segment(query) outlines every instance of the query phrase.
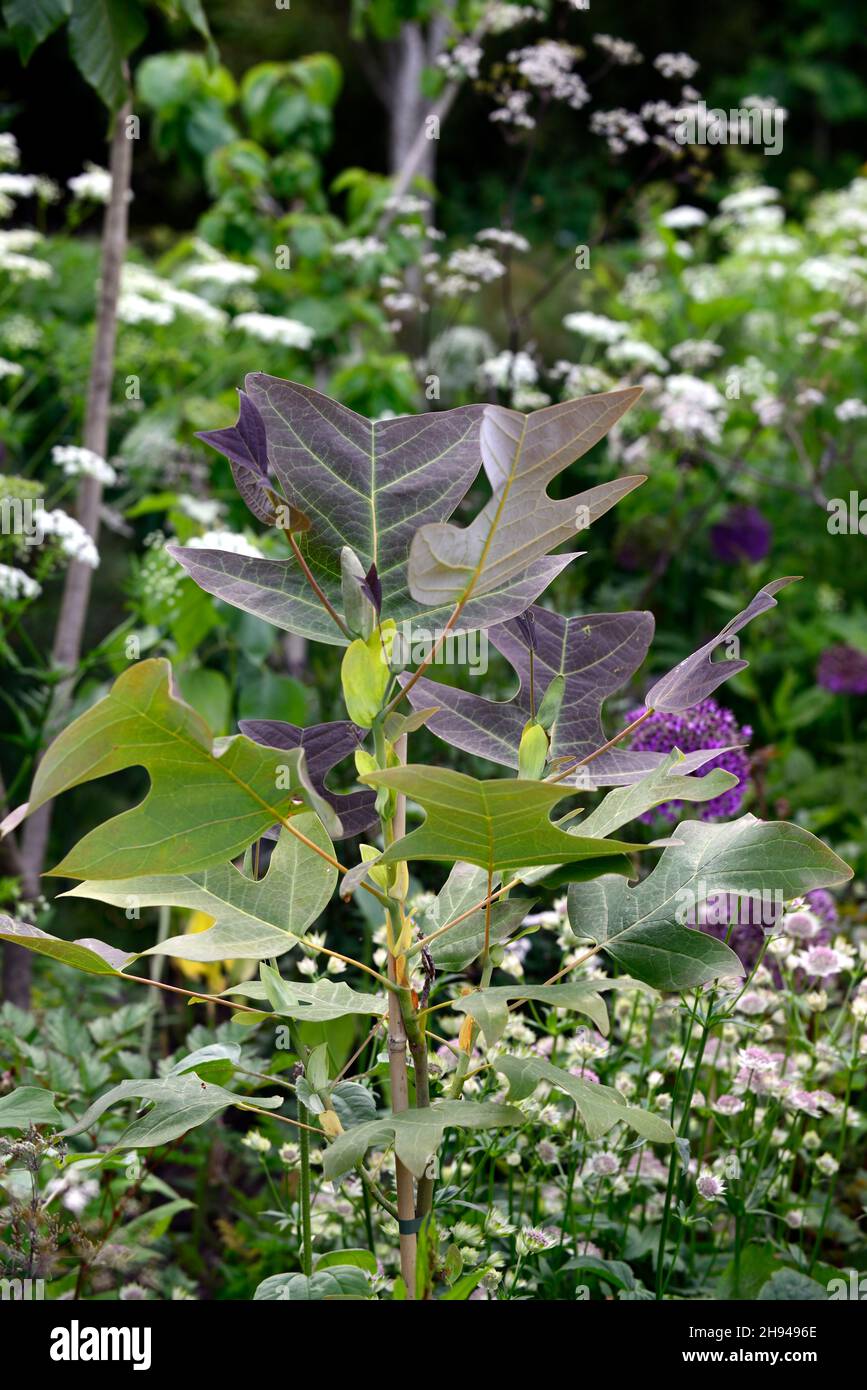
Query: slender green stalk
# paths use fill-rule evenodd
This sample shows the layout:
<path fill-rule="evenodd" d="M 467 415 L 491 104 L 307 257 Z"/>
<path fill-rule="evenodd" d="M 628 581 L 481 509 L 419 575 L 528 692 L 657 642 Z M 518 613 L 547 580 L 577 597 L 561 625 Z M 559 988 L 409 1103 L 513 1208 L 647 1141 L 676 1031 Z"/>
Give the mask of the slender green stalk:
<path fill-rule="evenodd" d="M 300 1236 L 303 1273 L 309 1278 L 312 1274 L 313 1268 L 310 1164 L 309 1131 L 302 1127 L 299 1131 L 300 1165 L 299 1199 L 301 1224 Z M 302 1125 L 306 1123 L 307 1115 L 306 1106 L 298 1102 L 298 1117 Z"/>

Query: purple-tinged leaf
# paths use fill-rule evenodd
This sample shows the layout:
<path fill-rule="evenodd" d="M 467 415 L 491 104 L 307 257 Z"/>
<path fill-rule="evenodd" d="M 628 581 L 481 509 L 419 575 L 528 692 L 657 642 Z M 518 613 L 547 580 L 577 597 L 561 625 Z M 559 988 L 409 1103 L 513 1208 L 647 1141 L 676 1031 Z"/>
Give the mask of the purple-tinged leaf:
<path fill-rule="evenodd" d="M 526 646 L 529 651 L 536 652 L 538 648 L 535 630 L 534 610 L 530 608 L 524 614 L 516 616 L 515 621 Z"/>
<path fill-rule="evenodd" d="M 333 792 L 324 785 L 329 772 L 362 744 L 366 733 L 348 721 L 325 723 L 304 728 L 277 720 L 240 720 L 239 730 L 254 742 L 268 747 L 289 750 L 300 748 L 304 750 L 308 776 L 313 787 L 333 808 L 339 817 L 341 832 L 335 839 L 348 838 L 362 833 L 378 822 L 375 806 L 375 794 L 367 789 L 344 794 Z"/>
<path fill-rule="evenodd" d="M 417 527 L 446 520 L 467 492 L 480 468 L 479 428 L 484 405 L 471 406 L 414 417 L 370 421 L 309 387 L 259 373 L 247 377 L 247 397 L 265 431 L 271 481 L 282 502 L 310 523 L 299 543 L 312 575 L 335 609 L 341 612 L 340 551 L 349 545 L 367 571 L 375 565 L 386 615 L 398 621 L 417 620 L 433 628 L 445 622 L 451 606 L 420 606 L 409 597 L 407 567 L 410 542 Z M 335 645 L 345 645 L 347 641 L 312 592 L 296 561 L 258 560 L 219 551 L 169 549 L 202 589 L 287 631 Z M 515 615 L 536 598 L 570 559 L 560 555 L 556 564 L 534 567 L 507 587 L 499 604 L 489 599 L 465 616 L 465 625 L 483 626 Z M 274 507 L 255 512 L 273 525 Z M 228 443 L 239 453 L 243 445 L 233 434 Z M 215 432 L 217 448 L 224 432 Z"/>
<path fill-rule="evenodd" d="M 379 618 L 382 608 L 382 585 L 378 575 L 376 564 L 372 564 L 360 585 L 362 591 L 372 604 Z"/>
<path fill-rule="evenodd" d="M 259 413 L 245 392 L 239 391 L 239 418 L 235 425 L 223 429 L 198 433 L 197 437 L 221 453 L 228 459 L 238 491 L 253 514 L 266 525 L 271 526 L 275 524 L 274 488 L 269 476 L 267 445 L 265 428 Z"/>
<path fill-rule="evenodd" d="M 278 627 L 327 644 L 345 646 L 348 642 L 311 590 L 295 560 L 281 561 L 250 557 L 232 552 L 170 544 L 166 548 L 201 589 Z M 576 555 L 562 554 L 538 561 L 525 572 L 496 593 L 471 599 L 461 615 L 460 630 L 471 631 L 510 619 L 521 613 L 540 596 Z M 452 614 L 452 605 L 426 609 L 413 601 L 404 587 L 387 598 L 387 616 L 399 623 L 410 622 L 415 629 L 436 636 Z M 337 611 L 343 606 L 339 572 L 319 563 L 308 550 L 306 558 L 316 580 Z"/>
<path fill-rule="evenodd" d="M 533 625 L 533 689 L 536 710 L 555 675 L 565 676 L 565 689 L 551 744 L 551 762 L 561 758 L 571 763 L 583 758 L 608 741 L 602 722 L 603 701 L 627 683 L 646 657 L 654 629 L 653 615 L 647 612 L 590 615 L 567 618 L 538 607 L 527 610 Z M 530 651 L 524 622 L 516 620 L 488 629 L 489 640 L 508 660 L 519 677 L 520 689 L 510 701 L 497 702 L 422 677 L 409 691 L 408 698 L 414 709 L 439 706 L 426 724 L 446 743 L 505 766 L 517 768 L 520 736 L 530 713 Z M 655 770 L 665 758 L 665 753 L 635 751 L 614 747 L 583 769 L 582 787 L 630 785 Z M 719 747 L 689 753 L 678 766 L 676 775 L 692 772 L 720 753 Z M 577 774 L 563 780 L 569 784 L 577 779 Z"/>
<path fill-rule="evenodd" d="M 304 541 L 310 556 L 338 573 L 340 548 L 349 544 L 367 569 L 375 563 L 386 602 L 405 587 L 407 554 L 414 531 L 422 525 L 447 519 L 464 496 L 480 468 L 479 429 L 483 406 L 471 406 L 419 416 L 370 421 L 309 387 L 256 372 L 247 378 L 246 389 L 265 426 L 269 461 L 283 497 L 310 518 L 311 528 Z"/>
<path fill-rule="evenodd" d="M 493 495 L 468 527 L 462 528 L 442 522 L 421 523 L 413 536 L 409 562 L 410 592 L 419 603 L 436 605 L 464 603 L 472 595 L 495 594 L 562 543 L 584 529 L 645 480 L 643 474 L 607 481 L 568 499 L 552 499 L 546 488 L 564 469 L 598 442 L 641 394 L 641 388 L 629 388 L 556 404 L 528 415 L 496 406 L 486 406 L 480 433 L 481 454 Z"/>
<path fill-rule="evenodd" d="M 711 655 L 718 646 L 735 635 L 755 617 L 776 606 L 775 594 L 799 578 L 799 576 L 781 578 L 765 585 L 756 595 L 747 607 L 728 622 L 716 636 L 658 680 L 648 692 L 645 701 L 647 708 L 667 712 L 679 712 L 692 707 L 707 697 L 729 678 L 747 667 L 749 663 L 745 660 L 732 657 L 716 662 L 711 661 Z"/>

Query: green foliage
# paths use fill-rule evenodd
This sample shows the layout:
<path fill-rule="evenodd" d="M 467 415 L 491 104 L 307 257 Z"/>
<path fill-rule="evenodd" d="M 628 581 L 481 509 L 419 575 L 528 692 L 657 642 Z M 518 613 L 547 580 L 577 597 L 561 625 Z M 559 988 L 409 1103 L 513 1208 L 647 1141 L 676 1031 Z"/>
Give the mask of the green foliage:
<path fill-rule="evenodd" d="M 46 751 L 34 783 L 28 813 L 73 786 L 138 763 L 151 772 L 151 791 L 140 806 L 86 836 L 52 872 L 69 876 L 126 878 L 133 874 L 203 870 L 243 851 L 269 827 L 296 812 L 299 797 L 318 809 L 326 826 L 337 824 L 330 808 L 307 781 L 302 750 L 270 751 L 239 735 L 215 746 L 204 722 L 173 694 L 169 664 L 160 660 L 140 662 L 119 678 L 109 695 L 72 724 Z"/>

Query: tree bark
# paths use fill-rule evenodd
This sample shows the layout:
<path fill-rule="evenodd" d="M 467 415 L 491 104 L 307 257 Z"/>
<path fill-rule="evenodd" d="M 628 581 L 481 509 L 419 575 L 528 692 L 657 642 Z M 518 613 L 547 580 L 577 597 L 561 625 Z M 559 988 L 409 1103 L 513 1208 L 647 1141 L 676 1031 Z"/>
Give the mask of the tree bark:
<path fill-rule="evenodd" d="M 104 458 L 108 453 L 109 416 L 114 365 L 120 279 L 127 241 L 128 207 L 132 165 L 132 140 L 127 133 L 132 101 L 127 101 L 115 118 L 110 155 L 112 188 L 104 219 L 101 249 L 101 272 L 95 340 L 91 362 L 82 444 Z M 81 649 L 94 572 L 89 566 L 72 560 L 68 568 L 52 647 L 51 666 L 67 674 L 54 690 L 45 731 L 52 736 L 69 703 Z M 52 805 L 48 802 L 25 823 L 16 852 L 20 866 L 23 899 L 33 902 L 39 895 L 51 821 Z M 4 947 L 3 997 L 23 1009 L 29 1006 L 32 959 L 30 953 L 7 942 Z M 103 486 L 94 478 L 83 478 L 79 495 L 78 519 L 95 541 L 98 537 Z"/>

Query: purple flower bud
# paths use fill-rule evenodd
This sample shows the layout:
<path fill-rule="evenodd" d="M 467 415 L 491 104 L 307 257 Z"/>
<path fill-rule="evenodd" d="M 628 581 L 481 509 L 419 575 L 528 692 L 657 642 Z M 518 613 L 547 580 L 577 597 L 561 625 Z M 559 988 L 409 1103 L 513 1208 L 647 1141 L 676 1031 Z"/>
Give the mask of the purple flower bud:
<path fill-rule="evenodd" d="M 712 547 L 718 559 L 726 564 L 738 564 L 746 562 L 756 562 L 765 558 L 769 553 L 773 534 L 771 525 L 757 508 L 742 505 L 732 507 L 721 522 L 711 528 L 710 534 Z"/>
<path fill-rule="evenodd" d="M 817 670 L 818 684 L 833 693 L 862 695 L 867 693 L 867 654 L 849 645 L 836 645 L 825 650 L 820 659 Z"/>

